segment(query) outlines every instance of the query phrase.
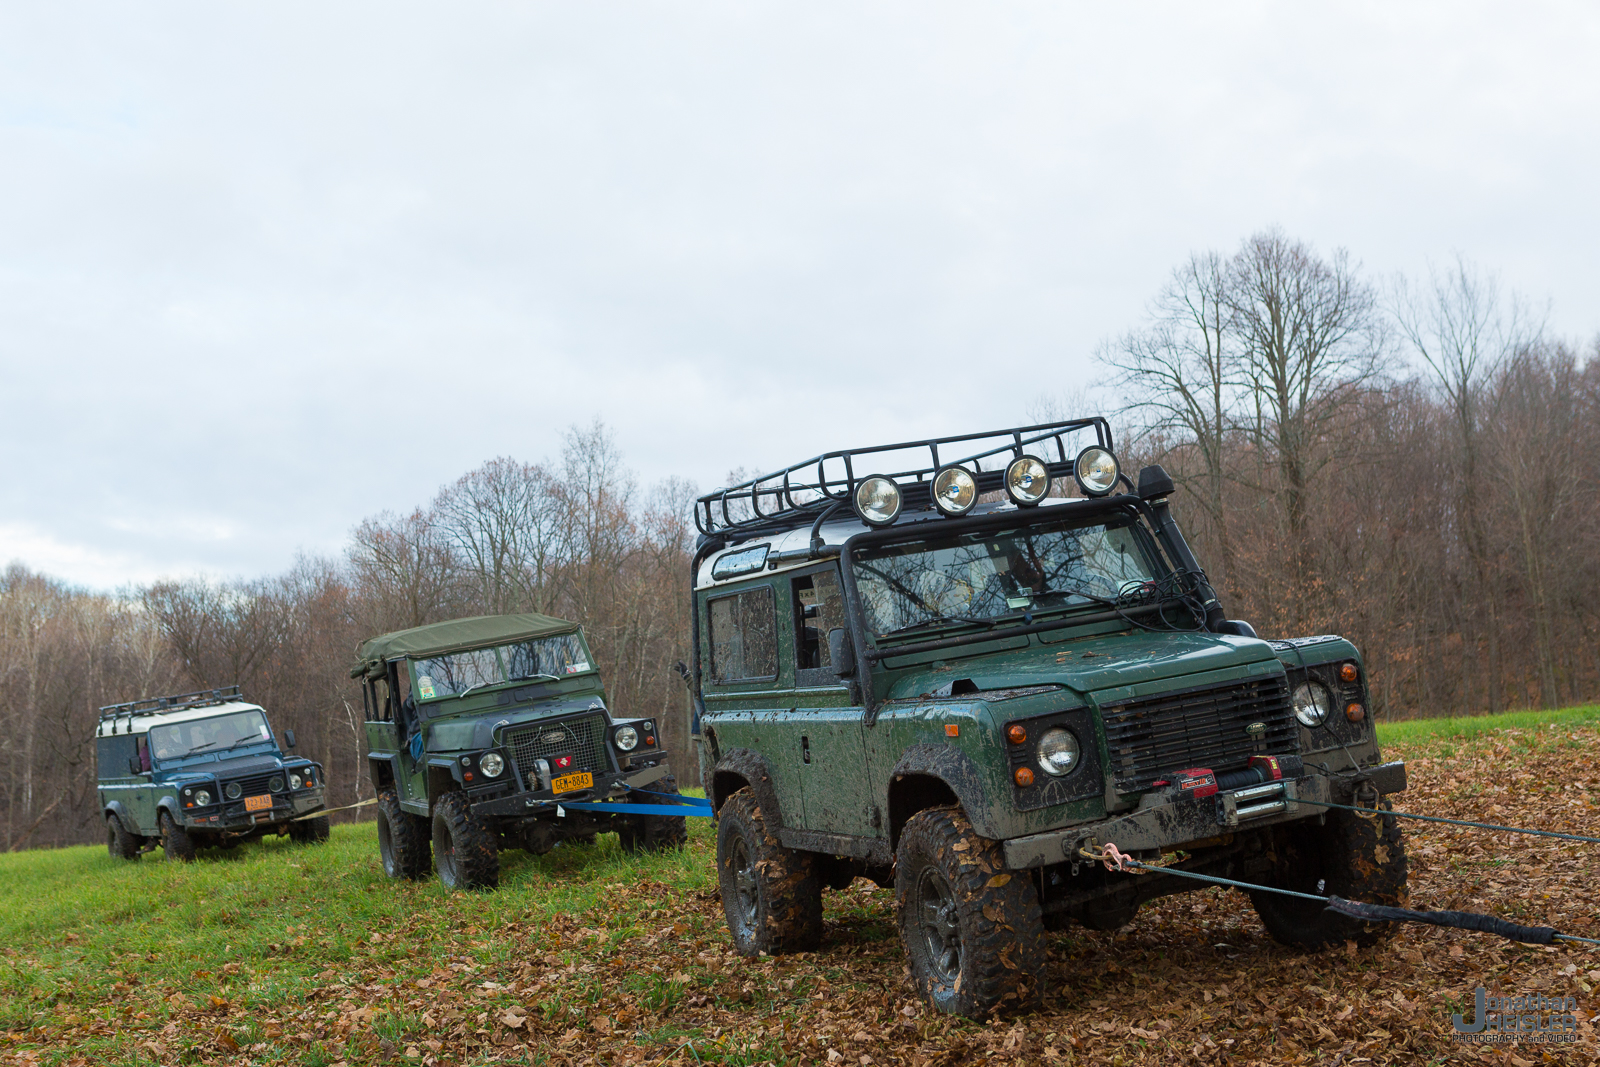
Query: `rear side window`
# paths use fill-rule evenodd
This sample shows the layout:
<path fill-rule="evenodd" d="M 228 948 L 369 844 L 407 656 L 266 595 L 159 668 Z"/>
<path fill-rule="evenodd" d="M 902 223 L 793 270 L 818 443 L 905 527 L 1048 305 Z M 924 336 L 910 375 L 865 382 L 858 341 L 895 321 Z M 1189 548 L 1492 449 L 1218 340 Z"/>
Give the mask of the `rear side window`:
<path fill-rule="evenodd" d="M 712 680 L 716 683 L 775 680 L 778 672 L 773 592 L 770 585 L 711 600 L 708 605 L 712 651 Z"/>

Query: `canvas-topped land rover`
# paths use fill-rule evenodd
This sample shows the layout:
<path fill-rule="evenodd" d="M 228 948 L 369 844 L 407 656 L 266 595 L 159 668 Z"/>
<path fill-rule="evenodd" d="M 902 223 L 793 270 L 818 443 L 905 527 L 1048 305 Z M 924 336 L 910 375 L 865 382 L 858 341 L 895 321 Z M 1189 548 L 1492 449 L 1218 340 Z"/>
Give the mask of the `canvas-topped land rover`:
<path fill-rule="evenodd" d="M 687 836 L 684 817 L 606 812 L 581 805 L 621 801 L 670 807 L 677 792 L 656 718 L 614 719 L 607 707 L 603 682 L 578 624 L 536 613 L 456 619 L 378 636 L 362 644 L 352 675 L 362 680 L 371 776 L 378 798 L 378 836 L 382 864 L 389 877 L 419 879 L 427 875 L 431 857 L 443 884 L 456 890 L 498 886 L 501 848 L 521 847 L 538 856 L 566 841 L 592 841 L 597 832 L 616 831 L 627 851 L 653 851 L 685 845 Z"/>
<path fill-rule="evenodd" d="M 160 845 L 169 859 L 194 860 L 197 847 L 232 846 L 273 833 L 306 843 L 327 841 L 330 832 L 328 816 L 313 816 L 325 807 L 323 769 L 312 760 L 284 755 L 296 746 L 293 730 L 284 730 L 282 747 L 261 706 L 245 702 L 236 686 L 129 702 L 100 708 L 97 736 L 98 789 L 111 856 L 133 861 Z"/>
<path fill-rule="evenodd" d="M 1359 650 L 1340 637 L 1261 641 L 1248 624 L 1228 619 L 1169 509 L 1174 484 L 1158 465 L 1143 469 L 1136 486 L 1119 470 L 1106 420 L 1096 418 L 827 454 L 698 499 L 699 544 L 692 560 L 694 646 L 690 685 L 703 778 L 718 816 L 717 857 L 724 909 L 736 948 L 747 956 L 815 948 L 822 935 L 821 891 L 863 875 L 896 890 L 899 925 L 916 985 L 937 1008 L 971 1016 L 1028 1004 L 1041 990 L 1045 931 L 1072 921 L 1100 930 L 1127 925 L 1143 902 L 1205 885 L 1170 873 L 1126 874 L 1095 861 L 1110 844 L 1146 864 L 1391 905 L 1405 900 L 1406 866 L 1402 837 L 1382 798 L 1405 787 L 1404 764 L 1381 760 L 1368 710 L 1367 678 Z M 1295 946 L 1382 938 L 1389 928 L 1338 917 L 1313 901 L 1259 892 L 1251 900 L 1272 937 Z M 1370 816 L 1319 807 L 1317 801 L 1373 806 Z"/>

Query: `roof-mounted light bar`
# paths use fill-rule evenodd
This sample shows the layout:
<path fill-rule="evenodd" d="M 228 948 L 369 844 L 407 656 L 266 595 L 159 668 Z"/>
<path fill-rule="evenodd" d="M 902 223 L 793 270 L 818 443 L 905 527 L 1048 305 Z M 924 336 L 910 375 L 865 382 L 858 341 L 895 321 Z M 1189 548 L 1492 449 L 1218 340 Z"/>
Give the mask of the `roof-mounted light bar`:
<path fill-rule="evenodd" d="M 99 718 L 102 722 L 119 718 L 147 714 L 154 714 L 224 703 L 229 701 L 242 699 L 239 684 L 182 694 L 150 698 L 106 706 L 99 708 Z"/>

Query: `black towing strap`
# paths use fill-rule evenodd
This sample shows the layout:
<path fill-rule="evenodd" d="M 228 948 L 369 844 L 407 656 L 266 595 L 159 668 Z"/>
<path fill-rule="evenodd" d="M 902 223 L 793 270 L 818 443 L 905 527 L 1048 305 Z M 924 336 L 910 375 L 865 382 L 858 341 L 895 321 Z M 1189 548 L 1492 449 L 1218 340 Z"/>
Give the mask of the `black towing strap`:
<path fill-rule="evenodd" d="M 1329 896 L 1326 909 L 1351 918 L 1366 921 L 1392 921 L 1418 923 L 1477 931 L 1496 935 L 1518 942 L 1541 945 L 1553 944 L 1558 940 L 1587 940 L 1560 936 L 1554 928 L 1543 926 L 1527 926 L 1507 921 L 1490 915 L 1450 910 L 1420 911 L 1390 906 L 1350 901 L 1337 896 Z"/>

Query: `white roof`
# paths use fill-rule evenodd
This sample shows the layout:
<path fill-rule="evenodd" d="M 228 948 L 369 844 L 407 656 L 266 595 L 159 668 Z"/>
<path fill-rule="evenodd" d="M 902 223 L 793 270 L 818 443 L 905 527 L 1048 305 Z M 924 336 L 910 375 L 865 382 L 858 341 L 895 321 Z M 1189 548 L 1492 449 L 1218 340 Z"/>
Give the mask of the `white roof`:
<path fill-rule="evenodd" d="M 130 716 L 122 715 L 100 722 L 96 736 L 110 736 L 114 734 L 143 733 L 154 727 L 195 721 L 248 710 L 265 711 L 258 705 L 237 700 L 188 708 L 142 712 Z"/>

